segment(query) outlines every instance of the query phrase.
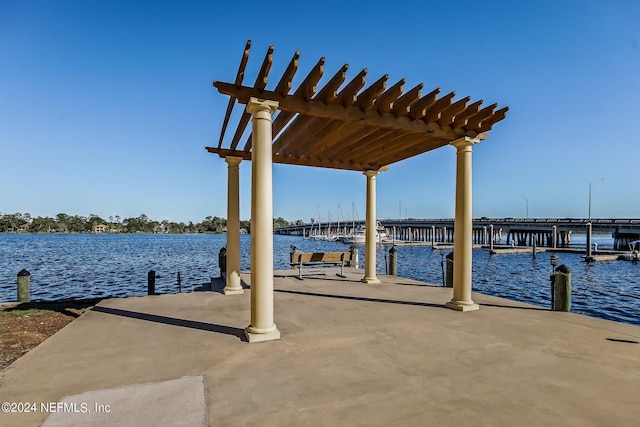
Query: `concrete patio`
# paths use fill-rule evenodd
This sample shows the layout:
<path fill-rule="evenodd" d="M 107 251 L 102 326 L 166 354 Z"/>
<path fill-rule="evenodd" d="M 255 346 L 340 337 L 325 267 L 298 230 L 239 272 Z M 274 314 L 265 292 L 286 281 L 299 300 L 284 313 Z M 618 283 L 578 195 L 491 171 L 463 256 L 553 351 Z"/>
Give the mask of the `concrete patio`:
<path fill-rule="evenodd" d="M 16 414 L 0 413 L 0 425 L 31 426 L 43 424 L 47 414 L 40 411 L 40 404 L 78 395 L 76 401 L 110 407 L 110 413 L 55 413 L 47 421 L 48 425 L 175 425 L 176 420 L 201 420 L 211 426 L 354 425 L 483 425 L 636 426 L 640 417 L 640 328 L 570 313 L 552 312 L 543 308 L 474 293 L 473 300 L 481 305 L 479 311 L 463 313 L 444 308 L 453 290 L 401 278 L 379 276 L 381 284 L 361 284 L 362 271 L 348 270 L 346 281 L 335 276 L 335 270 L 322 269 L 300 281 L 292 270 L 275 272 L 275 321 L 283 339 L 249 345 L 243 335 L 250 318 L 250 289 L 239 295 L 224 295 L 217 291 L 105 300 L 0 373 L 0 402 L 32 402 L 38 405 L 36 413 Z M 136 399 L 136 390 L 154 388 L 163 398 Z M 250 283 L 249 277 L 243 273 L 243 282 Z"/>

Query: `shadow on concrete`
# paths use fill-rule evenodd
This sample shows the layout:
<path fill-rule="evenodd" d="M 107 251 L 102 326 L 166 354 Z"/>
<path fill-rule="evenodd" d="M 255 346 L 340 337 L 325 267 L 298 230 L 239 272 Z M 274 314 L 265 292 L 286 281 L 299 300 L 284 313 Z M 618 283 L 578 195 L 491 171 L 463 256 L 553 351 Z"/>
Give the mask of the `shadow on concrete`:
<path fill-rule="evenodd" d="M 392 303 L 390 304 L 408 305 L 429 307 L 436 308 L 446 308 L 443 304 L 439 304 L 423 302 L 382 299 L 343 295 L 338 295 L 299 291 L 279 289 L 274 289 L 275 292 L 294 294 L 299 295 L 325 297 L 330 298 L 352 300 L 369 302 Z M 480 303 L 481 306 L 512 309 L 542 311 L 550 311 L 543 307 L 523 306 L 519 306 L 502 304 Z M 405 284 L 409 286 L 414 284 Z"/>
<path fill-rule="evenodd" d="M 325 281 L 347 282 L 352 283 L 363 284 L 359 278 L 355 279 L 341 276 L 337 273 L 335 274 L 320 272 L 310 271 L 302 275 L 304 279 L 319 279 Z M 443 286 L 427 283 L 410 283 L 398 281 L 392 281 L 395 279 L 402 279 L 400 278 L 384 275 L 385 279 L 384 284 L 388 284 L 404 286 L 429 287 L 436 287 L 440 288 Z M 294 274 L 274 274 L 274 278 L 289 279 L 299 279 L 297 272 Z M 389 282 L 385 281 L 388 279 L 392 280 Z M 382 275 L 379 275 L 382 281 Z"/>
<path fill-rule="evenodd" d="M 323 297 L 330 298 L 350 300 L 358 301 L 386 303 L 404 305 L 420 306 L 436 308 L 447 308 L 443 305 L 439 304 L 422 302 L 394 300 L 362 297 L 345 295 L 337 295 L 298 291 L 278 289 L 274 289 L 275 292 L 309 296 Z"/>
<path fill-rule="evenodd" d="M 426 283 L 416 283 L 396 282 L 392 282 L 391 284 L 395 285 L 404 286 L 425 287 L 429 287 L 444 288 L 444 286 L 434 284 Z M 451 289 L 453 288 L 448 288 Z"/>
<path fill-rule="evenodd" d="M 483 306 L 499 308 L 517 309 L 522 310 L 546 311 L 550 311 L 551 310 L 543 307 L 525 306 L 520 306 L 501 304 L 483 303 L 479 303 L 481 307 Z"/>
<path fill-rule="evenodd" d="M 634 340 L 630 340 L 613 338 L 606 338 L 606 340 L 613 342 L 625 343 L 632 344 L 638 344 L 639 342 Z"/>
<path fill-rule="evenodd" d="M 93 311 L 141 320 L 182 327 L 230 335 L 238 337 L 242 341 L 247 341 L 243 329 L 210 323 L 194 321 L 170 317 L 158 315 L 137 312 L 109 307 L 96 306 L 91 309 Z"/>
<path fill-rule="evenodd" d="M 358 279 L 351 279 L 347 277 L 340 276 L 339 274 L 327 273 L 321 272 L 309 271 L 302 274 L 303 280 L 307 279 L 311 280 L 315 279 L 325 281 L 331 281 L 349 283 L 363 283 Z M 301 280 L 299 277 L 297 273 L 291 275 L 281 274 L 274 274 L 273 278 Z"/>

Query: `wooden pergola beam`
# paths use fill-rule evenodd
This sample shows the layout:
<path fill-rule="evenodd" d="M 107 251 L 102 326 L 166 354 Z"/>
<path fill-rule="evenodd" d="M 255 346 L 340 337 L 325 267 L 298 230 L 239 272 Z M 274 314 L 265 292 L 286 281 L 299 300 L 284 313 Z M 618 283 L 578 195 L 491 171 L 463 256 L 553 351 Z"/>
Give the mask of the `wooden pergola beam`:
<path fill-rule="evenodd" d="M 492 116 L 497 105 L 496 103 L 484 108 L 474 115 L 469 118 L 465 127 L 468 130 L 475 130 L 480 124 L 480 122 Z"/>
<path fill-rule="evenodd" d="M 292 81 L 297 71 L 300 54 L 300 52 L 296 51 L 293 56 L 275 89 L 275 92 L 279 93 L 282 95 L 287 95 L 292 87 Z"/>
<path fill-rule="evenodd" d="M 210 147 L 204 147 L 208 152 L 213 154 L 217 154 L 221 157 L 224 158 L 228 156 L 238 157 L 247 160 L 251 160 L 251 153 L 239 150 L 224 149 L 220 148 Z"/>
<path fill-rule="evenodd" d="M 299 138 L 304 134 L 308 134 L 316 131 L 325 124 L 325 119 L 311 116 L 298 116 L 278 138 L 275 146 L 274 144 L 274 154 L 281 152 L 283 148 Z M 342 84 L 346 78 L 346 71 L 348 68 L 348 64 L 345 64 L 318 92 L 314 98 L 327 104 L 336 99 L 337 95 L 337 90 Z"/>
<path fill-rule="evenodd" d="M 359 107 L 363 112 L 365 112 L 372 109 L 376 98 L 385 91 L 386 85 L 389 76 L 390 75 L 386 74 L 379 79 L 366 89 L 361 92 L 357 97 L 355 105 Z"/>
<path fill-rule="evenodd" d="M 261 67 L 255 80 L 254 87 L 257 91 L 262 91 L 266 86 L 268 82 L 268 74 L 272 66 L 273 58 L 274 46 L 270 45 L 266 53 Z M 250 115 L 248 112 L 244 111 L 241 117 L 238 128 L 237 128 L 231 143 L 231 149 L 235 150 L 245 130 L 250 119 Z"/>
<path fill-rule="evenodd" d="M 425 152 L 446 144 L 441 144 L 442 141 L 448 141 L 448 138 L 428 137 L 417 136 L 398 138 L 386 144 L 379 150 L 369 155 L 368 162 L 384 165 L 389 165 L 398 161 L 414 156 L 415 154 L 408 155 L 409 152 L 413 153 L 416 150 L 422 150 L 419 152 Z"/>
<path fill-rule="evenodd" d="M 406 140 L 406 136 L 403 132 L 384 130 L 381 129 L 375 134 L 370 135 L 367 142 L 367 146 L 359 150 L 357 154 L 364 157 L 368 157 L 374 154 L 379 153 L 389 147 L 394 145 L 398 140 Z M 426 135 L 422 138 L 429 138 Z M 347 155 L 345 152 L 341 155 Z"/>
<path fill-rule="evenodd" d="M 321 160 L 305 158 L 300 158 L 293 156 L 282 157 L 280 156 L 273 156 L 273 163 L 285 164 L 309 166 L 335 169 L 359 171 L 370 169 L 372 165 L 365 163 L 355 163 L 343 161 L 337 161 Z"/>
<path fill-rule="evenodd" d="M 367 69 L 365 68 L 358 73 L 338 94 L 335 100 L 332 104 L 342 104 L 346 108 L 347 108 L 354 104 L 357 98 L 357 94 L 360 90 L 366 83 L 366 79 Z"/>
<path fill-rule="evenodd" d="M 314 133 L 323 125 L 324 120 L 310 116 L 299 116 L 296 119 L 292 121 L 285 131 L 279 136 L 274 145 L 274 153 L 282 154 L 287 150 L 289 151 L 289 155 L 294 154 L 295 156 L 297 150 L 293 151 L 289 150 L 291 146 L 298 147 L 302 144 L 298 143 L 305 134 Z"/>
<path fill-rule="evenodd" d="M 410 106 L 409 118 L 413 120 L 423 117 L 426 113 L 427 108 L 434 104 L 438 98 L 438 94 L 440 93 L 441 88 L 437 88 L 429 93 L 425 95 L 417 101 Z"/>
<path fill-rule="evenodd" d="M 356 122 L 368 125 L 386 128 L 403 130 L 410 133 L 442 133 L 420 120 L 411 120 L 406 117 L 396 117 L 390 113 L 380 115 L 375 109 L 364 112 L 356 106 L 345 107 L 334 102 L 328 105 L 314 99 L 305 100 L 298 96 L 289 95 L 285 96 L 267 90 L 259 91 L 251 87 L 242 86 L 238 87 L 232 84 L 221 82 L 214 82 L 214 86 L 223 94 L 235 96 L 240 103 L 246 104 L 251 97 L 276 101 L 279 103 L 279 109 L 288 113 L 292 116 L 296 113 L 339 120 Z M 455 138 L 455 134 L 450 134 L 450 138 Z M 274 135 L 276 131 L 274 127 Z"/>
<path fill-rule="evenodd" d="M 454 129 L 463 127 L 466 125 L 467 119 L 478 112 L 483 101 L 480 100 L 470 105 L 463 111 L 456 115 L 451 125 Z"/>
<path fill-rule="evenodd" d="M 268 82 L 268 74 L 271 68 L 273 60 L 273 56 L 274 46 L 270 45 L 268 49 L 259 72 L 256 79 L 254 86 L 256 89 L 260 90 L 265 88 Z"/>
<path fill-rule="evenodd" d="M 244 77 L 244 72 L 246 68 L 247 63 L 250 52 L 251 40 L 247 40 L 236 76 L 234 81 L 237 86 L 241 85 Z M 224 118 L 219 140 L 218 147 L 219 149 L 221 147 L 232 110 L 236 100 L 235 97 L 230 97 Z"/>
<path fill-rule="evenodd" d="M 316 86 L 319 81 L 322 77 L 324 72 L 324 67 L 325 59 L 323 56 L 316 64 L 312 69 L 296 91 L 295 95 L 301 96 L 306 101 L 310 100 L 316 92 Z"/>
<path fill-rule="evenodd" d="M 467 108 L 467 104 L 471 99 L 470 97 L 466 97 L 459 100 L 443 110 L 438 121 L 441 126 L 447 126 L 451 124 L 453 120 L 456 115 L 462 112 Z"/>
<path fill-rule="evenodd" d="M 424 116 L 422 119 L 426 122 L 433 122 L 437 121 L 440 117 L 441 112 L 446 108 L 450 106 L 452 102 L 452 100 L 455 96 L 455 92 L 450 92 L 450 93 L 442 97 L 436 101 L 429 107 L 427 108 Z"/>
<path fill-rule="evenodd" d="M 402 93 L 406 80 L 403 78 L 375 99 L 375 106 L 379 114 L 389 113 L 392 110 L 394 103 Z"/>
<path fill-rule="evenodd" d="M 358 171 L 372 168 L 372 164 L 354 162 L 334 161 L 328 161 L 324 160 L 320 161 L 312 159 L 298 158 L 291 156 L 283 157 L 285 156 L 273 155 L 273 163 L 310 166 L 326 168 L 343 169 Z M 248 161 L 252 160 L 252 156 L 251 152 L 236 150 L 222 149 L 214 147 L 204 147 L 209 153 L 216 154 L 223 158 L 230 156 L 238 157 Z"/>
<path fill-rule="evenodd" d="M 302 98 L 306 101 L 310 92 L 312 96 L 314 94 L 316 85 L 322 76 L 324 69 L 325 58 L 321 58 L 307 75 L 296 91 L 295 91 L 293 96 L 289 95 L 276 94 L 285 98 L 291 97 Z M 280 107 L 280 112 L 273 121 L 272 126 L 272 133 L 274 137 L 279 134 L 295 115 L 297 111 L 286 111 Z M 251 150 L 251 135 L 245 144 L 245 150 Z M 258 94 L 254 91 L 256 95 L 255 97 L 263 99 L 272 99 Z M 246 104 L 248 101 L 248 97 L 244 102 L 238 101 Z M 270 92 L 268 93 L 272 94 L 275 92 Z M 276 150 L 279 151 L 280 147 Z"/>
<path fill-rule="evenodd" d="M 409 114 L 410 110 L 410 106 L 420 99 L 421 91 L 424 85 L 421 83 L 416 86 L 401 96 L 393 103 L 392 112 L 396 117 L 405 116 Z"/>
<path fill-rule="evenodd" d="M 320 89 L 314 98 L 328 104 L 335 100 L 338 96 L 337 91 L 339 87 L 343 84 L 346 79 L 346 72 L 348 68 L 348 64 L 344 64 L 328 82 Z"/>
<path fill-rule="evenodd" d="M 314 158 L 322 153 L 327 154 L 336 142 L 336 135 L 342 134 L 352 126 L 351 122 L 335 120 L 328 120 L 315 117 L 314 119 L 319 121 L 324 124 L 317 131 L 307 135 L 306 139 L 307 145 L 305 155 L 310 158 Z"/>
<path fill-rule="evenodd" d="M 385 131 L 375 126 L 358 126 L 345 130 L 343 133 L 331 146 L 324 150 L 322 154 L 330 159 L 338 159 L 351 150 L 355 146 L 362 146 L 364 140 L 366 142 L 369 136 Z"/>
<path fill-rule="evenodd" d="M 232 150 L 236 150 L 239 142 L 245 130 L 250 119 L 250 114 L 244 111 L 241 117 L 237 128 L 231 143 L 230 148 Z"/>
<path fill-rule="evenodd" d="M 477 130 L 479 132 L 486 132 L 492 129 L 493 125 L 499 121 L 503 120 L 506 116 L 507 112 L 509 111 L 509 107 L 505 107 L 495 112 L 492 116 L 485 120 L 483 120 Z"/>

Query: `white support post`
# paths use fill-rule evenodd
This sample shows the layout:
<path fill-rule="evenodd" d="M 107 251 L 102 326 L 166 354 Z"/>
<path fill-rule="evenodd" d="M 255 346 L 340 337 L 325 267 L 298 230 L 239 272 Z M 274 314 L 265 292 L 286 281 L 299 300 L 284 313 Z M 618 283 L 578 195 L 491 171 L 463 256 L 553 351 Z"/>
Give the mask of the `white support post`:
<path fill-rule="evenodd" d="M 457 149 L 456 174 L 456 192 L 454 234 L 453 299 L 446 303 L 446 307 L 460 311 L 469 311 L 478 310 L 479 306 L 471 300 L 472 284 L 472 174 L 472 146 L 480 140 L 465 137 L 450 143 Z"/>
<path fill-rule="evenodd" d="M 244 330 L 249 343 L 280 339 L 280 333 L 274 322 L 273 260 L 273 205 L 272 182 L 272 115 L 278 107 L 278 103 L 274 101 L 268 101 L 251 98 L 247 106 L 247 112 L 252 113 L 252 189 L 251 212 L 251 324 Z"/>
<path fill-rule="evenodd" d="M 361 282 L 369 284 L 381 283 L 377 277 L 376 272 L 376 187 L 376 177 L 379 173 L 379 171 L 368 170 L 363 173 L 367 177 L 366 194 L 366 213 L 365 256 L 365 275 Z"/>
<path fill-rule="evenodd" d="M 225 295 L 244 293 L 241 283 L 240 274 L 240 228 L 239 205 L 239 165 L 242 160 L 241 157 L 228 156 L 224 159 L 228 164 L 228 188 L 227 211 L 227 242 L 226 279 L 224 291 Z"/>

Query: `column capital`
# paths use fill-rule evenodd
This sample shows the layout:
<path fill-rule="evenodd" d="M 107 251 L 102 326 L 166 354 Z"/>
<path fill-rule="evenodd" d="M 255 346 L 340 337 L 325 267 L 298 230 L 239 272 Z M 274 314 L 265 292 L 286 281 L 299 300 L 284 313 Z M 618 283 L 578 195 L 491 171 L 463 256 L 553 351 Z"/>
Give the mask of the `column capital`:
<path fill-rule="evenodd" d="M 254 115 L 261 112 L 266 112 L 271 116 L 277 109 L 280 104 L 276 101 L 258 99 L 260 98 L 251 97 L 248 102 L 246 108 L 247 112 Z"/>
<path fill-rule="evenodd" d="M 366 170 L 368 171 L 364 171 L 363 174 L 368 177 L 373 177 L 377 176 L 380 172 L 379 170 Z"/>
<path fill-rule="evenodd" d="M 466 137 L 463 137 L 456 140 L 450 142 L 449 144 L 457 148 L 458 151 L 462 151 L 468 148 L 469 149 L 474 145 L 480 142 L 481 140 L 482 139 Z"/>
<path fill-rule="evenodd" d="M 229 166 L 230 167 L 239 165 L 243 159 L 242 157 L 232 156 L 226 156 L 225 159 Z"/>

